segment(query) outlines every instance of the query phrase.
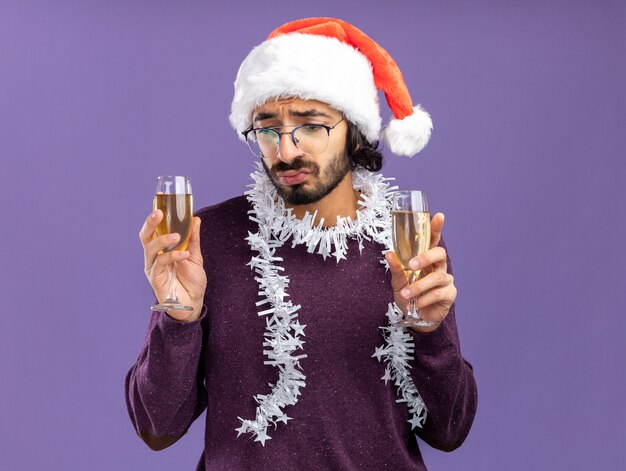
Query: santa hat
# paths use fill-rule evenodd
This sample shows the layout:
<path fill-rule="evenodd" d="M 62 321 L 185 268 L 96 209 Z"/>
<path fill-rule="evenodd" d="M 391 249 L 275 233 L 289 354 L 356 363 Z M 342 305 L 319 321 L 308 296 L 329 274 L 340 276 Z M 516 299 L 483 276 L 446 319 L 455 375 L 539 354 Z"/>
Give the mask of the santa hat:
<path fill-rule="evenodd" d="M 241 140 L 245 139 L 240 133 L 250 126 L 252 110 L 270 100 L 282 97 L 294 97 L 321 101 L 338 110 L 361 131 L 368 141 L 375 142 L 381 139 L 381 119 L 377 92 L 377 88 L 382 90 L 394 117 L 382 133 L 391 151 L 397 155 L 412 156 L 419 152 L 428 142 L 432 129 L 432 122 L 428 113 L 419 106 L 414 106 L 397 64 L 385 50 L 356 27 L 342 20 L 331 18 L 308 18 L 287 23 L 273 31 L 263 43 L 253 49 L 241 65 L 234 84 L 235 92 L 231 107 L 230 122 L 239 133 Z"/>

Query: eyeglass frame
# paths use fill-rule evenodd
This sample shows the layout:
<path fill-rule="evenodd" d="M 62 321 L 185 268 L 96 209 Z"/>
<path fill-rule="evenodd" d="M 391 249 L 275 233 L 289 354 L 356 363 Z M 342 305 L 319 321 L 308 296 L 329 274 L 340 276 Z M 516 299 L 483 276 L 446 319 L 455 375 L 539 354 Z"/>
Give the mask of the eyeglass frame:
<path fill-rule="evenodd" d="M 241 132 L 250 148 L 247 136 L 252 131 L 270 130 L 275 132 L 278 136 L 278 141 L 276 147 L 276 156 L 280 151 L 280 144 L 282 135 L 289 134 L 291 135 L 292 141 L 295 147 L 304 152 L 297 144 L 295 138 L 295 133 L 298 129 L 309 126 L 317 126 L 323 128 L 327 131 L 327 136 L 330 137 L 330 131 L 334 129 L 338 125 L 346 119 L 343 116 L 340 121 L 331 126 L 317 123 L 308 123 L 300 125 L 293 125 L 281 126 L 267 127 L 253 128 L 253 123 L 245 130 Z M 293 131 L 280 132 L 276 129 L 285 128 L 289 127 L 294 127 Z M 251 150 L 254 156 L 258 156 Z M 268 158 L 263 156 L 260 158 Z M 320 155 L 319 154 L 311 154 L 313 155 Z"/>

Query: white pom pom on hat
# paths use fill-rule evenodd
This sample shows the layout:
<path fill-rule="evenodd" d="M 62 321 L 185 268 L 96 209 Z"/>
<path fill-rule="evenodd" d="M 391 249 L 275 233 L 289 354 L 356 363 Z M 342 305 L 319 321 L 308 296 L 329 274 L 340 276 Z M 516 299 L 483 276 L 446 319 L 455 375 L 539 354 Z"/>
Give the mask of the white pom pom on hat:
<path fill-rule="evenodd" d="M 390 148 L 395 154 L 403 156 L 413 156 L 423 149 L 429 141 L 432 130 L 432 121 L 430 115 L 418 105 L 413 108 L 413 114 L 407 116 L 401 119 L 392 119 L 383 133 L 385 141 Z"/>
<path fill-rule="evenodd" d="M 346 118 L 356 126 L 370 142 L 378 141 L 382 137 L 393 154 L 404 156 L 413 156 L 423 149 L 429 140 L 432 130 L 432 122 L 430 116 L 420 105 L 414 106 L 399 68 L 387 51 L 358 29 L 345 21 L 333 18 L 308 18 L 287 23 L 273 31 L 263 43 L 253 49 L 241 65 L 235 81 L 235 92 L 231 107 L 230 122 L 239 134 L 250 126 L 252 111 L 270 99 L 281 97 L 295 97 L 319 100 L 342 112 Z M 377 90 L 382 90 L 394 117 L 382 132 Z"/>

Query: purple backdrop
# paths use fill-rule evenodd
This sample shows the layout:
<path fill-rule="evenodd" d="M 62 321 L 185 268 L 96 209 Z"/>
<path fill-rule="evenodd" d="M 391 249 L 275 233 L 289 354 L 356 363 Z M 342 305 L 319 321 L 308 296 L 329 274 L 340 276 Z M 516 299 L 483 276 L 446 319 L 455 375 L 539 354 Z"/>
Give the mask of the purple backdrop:
<path fill-rule="evenodd" d="M 626 167 L 626 10 L 624 1 L 426 2 L 383 2 L 319 0 L 315 2 L 249 2 L 245 7 L 229 2 L 189 1 L 3 1 L 0 6 L 0 149 L 5 197 L 1 213 L 2 314 L 0 318 L 0 460 L 2 469 L 133 470 L 193 469 L 201 451 L 204 415 L 181 441 L 160 453 L 151 452 L 136 436 L 125 411 L 123 377 L 136 357 L 147 327 L 152 294 L 142 272 L 142 253 L 137 233 L 150 208 L 157 174 L 191 175 L 197 209 L 243 192 L 252 163 L 227 121 L 235 74 L 246 53 L 278 25 L 301 16 L 336 16 L 350 21 L 380 42 L 399 63 L 414 99 L 432 113 L 436 129 L 429 147 L 412 161 L 389 156 L 382 171 L 403 186 L 427 189 L 434 210 L 446 212 L 445 234 L 456 273 L 458 315 L 464 355 L 474 364 L 479 388 L 479 408 L 473 430 L 463 447 L 450 455 L 422 446 L 430 470 L 626 469 L 623 447 L 626 440 L 624 306 Z"/>

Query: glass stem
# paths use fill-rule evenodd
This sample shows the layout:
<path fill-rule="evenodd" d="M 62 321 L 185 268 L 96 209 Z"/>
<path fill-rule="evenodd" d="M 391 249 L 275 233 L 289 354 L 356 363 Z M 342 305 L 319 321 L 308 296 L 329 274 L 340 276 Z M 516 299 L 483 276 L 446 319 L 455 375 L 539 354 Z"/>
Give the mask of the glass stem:
<path fill-rule="evenodd" d="M 176 262 L 174 262 L 168 267 L 169 273 L 169 291 L 168 296 L 166 302 L 173 302 L 178 303 L 178 300 L 176 292 L 176 287 L 175 264 Z"/>
<path fill-rule="evenodd" d="M 411 297 L 408 304 L 407 313 L 407 317 L 413 319 L 420 319 L 417 307 L 417 297 Z M 414 271 L 411 271 L 409 277 L 409 285 L 417 281 L 417 276 Z"/>

